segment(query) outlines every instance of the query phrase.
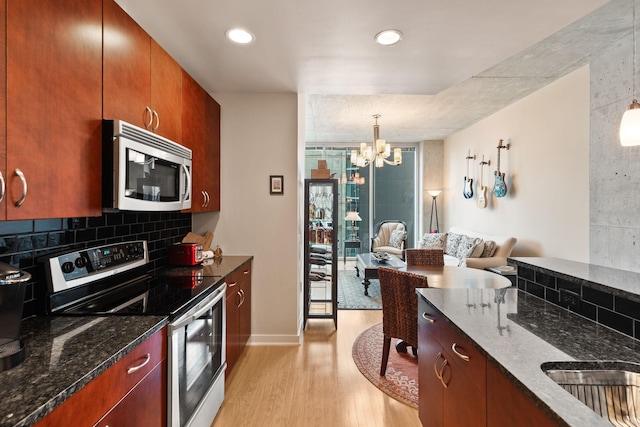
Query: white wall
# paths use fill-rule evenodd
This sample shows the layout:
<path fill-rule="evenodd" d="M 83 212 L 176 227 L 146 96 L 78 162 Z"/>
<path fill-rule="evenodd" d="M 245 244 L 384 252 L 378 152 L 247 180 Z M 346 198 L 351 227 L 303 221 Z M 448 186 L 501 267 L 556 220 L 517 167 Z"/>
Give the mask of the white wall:
<path fill-rule="evenodd" d="M 298 343 L 298 234 L 297 229 L 299 200 L 298 177 L 298 99 L 296 94 L 217 94 L 213 97 L 221 104 L 221 212 L 193 214 L 193 229 L 200 234 L 208 230 L 214 233 L 213 246 L 220 245 L 224 255 L 253 255 L 252 296 L 252 330 L 251 343 Z M 284 195 L 269 195 L 269 175 L 284 175 Z"/>
<path fill-rule="evenodd" d="M 585 66 L 468 128 L 445 139 L 444 170 L 445 227 L 457 226 L 494 234 L 514 235 L 518 240 L 512 256 L 550 256 L 585 262 L 589 262 L 589 122 L 590 112 L 589 67 Z M 476 195 L 480 179 L 478 166 L 483 156 L 492 163 L 485 169 L 484 182 L 488 189 L 488 206 L 484 209 L 476 208 L 475 199 L 464 199 L 463 194 L 463 178 L 466 174 L 466 157 L 468 148 L 476 156 L 474 172 L 474 191 Z M 497 146 L 500 138 L 511 144 L 510 150 L 501 152 L 501 170 L 506 173 L 508 192 L 505 198 L 496 198 L 491 192 L 494 180 L 493 173 L 496 168 Z"/>

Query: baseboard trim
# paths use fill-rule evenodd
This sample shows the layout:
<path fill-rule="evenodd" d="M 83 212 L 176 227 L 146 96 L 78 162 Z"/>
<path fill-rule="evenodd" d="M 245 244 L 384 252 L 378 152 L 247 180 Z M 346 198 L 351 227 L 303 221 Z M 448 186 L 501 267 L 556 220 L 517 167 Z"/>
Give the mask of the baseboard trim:
<path fill-rule="evenodd" d="M 248 345 L 253 345 L 258 346 L 262 345 L 267 346 L 267 345 L 274 346 L 283 345 L 281 346 L 294 345 L 302 345 L 302 335 L 258 335 L 252 334 L 247 344 Z"/>

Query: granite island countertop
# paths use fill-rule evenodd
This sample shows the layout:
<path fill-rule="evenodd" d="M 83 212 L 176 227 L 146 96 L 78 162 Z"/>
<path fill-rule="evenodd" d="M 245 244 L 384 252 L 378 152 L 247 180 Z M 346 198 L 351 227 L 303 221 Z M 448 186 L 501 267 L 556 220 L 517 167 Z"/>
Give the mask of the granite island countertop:
<path fill-rule="evenodd" d="M 163 316 L 113 316 L 103 317 L 89 316 L 61 316 L 57 317 L 37 317 L 23 320 L 21 330 L 21 338 L 24 343 L 26 355 L 23 363 L 0 374 L 0 427 L 16 427 L 29 426 L 43 417 L 85 385 L 118 361 L 138 345 L 167 324 L 167 318 Z"/>
<path fill-rule="evenodd" d="M 459 331 L 495 366 L 552 419 L 560 425 L 575 427 L 592 426 L 612 426 L 609 422 L 602 418 L 563 389 L 547 376 L 540 367 L 543 362 L 586 360 L 616 360 L 640 363 L 640 341 L 598 324 L 515 288 L 499 290 L 488 289 L 441 289 L 430 288 L 417 290 L 418 295 L 446 317 L 452 326 Z M 504 303 L 499 296 L 504 291 Z"/>

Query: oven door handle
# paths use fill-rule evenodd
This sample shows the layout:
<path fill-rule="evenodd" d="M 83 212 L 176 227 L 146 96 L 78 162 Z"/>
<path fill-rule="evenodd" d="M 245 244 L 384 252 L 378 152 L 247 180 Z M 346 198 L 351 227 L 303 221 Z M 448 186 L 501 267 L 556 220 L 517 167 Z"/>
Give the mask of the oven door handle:
<path fill-rule="evenodd" d="M 190 310 L 169 324 L 170 332 L 172 333 L 177 330 L 181 329 L 186 325 L 194 321 L 217 304 L 225 295 L 226 283 L 223 283 L 220 287 L 199 304 L 191 310 Z"/>

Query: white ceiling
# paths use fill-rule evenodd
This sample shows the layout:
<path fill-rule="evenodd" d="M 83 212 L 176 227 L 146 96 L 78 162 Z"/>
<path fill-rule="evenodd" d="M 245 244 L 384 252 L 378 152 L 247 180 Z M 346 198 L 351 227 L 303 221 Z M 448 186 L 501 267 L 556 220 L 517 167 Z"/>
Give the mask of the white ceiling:
<path fill-rule="evenodd" d="M 278 0 L 116 0 L 154 38 L 211 94 L 223 92 L 261 93 L 285 92 L 307 94 L 307 116 L 306 131 L 308 143 L 357 142 L 371 140 L 374 113 L 380 114 L 381 137 L 394 142 L 410 142 L 442 138 L 488 115 L 583 64 L 593 46 L 592 33 L 611 12 L 606 7 L 577 23 L 570 25 L 608 2 L 604 0 L 397 0 Z M 225 38 L 225 31 L 234 26 L 244 27 L 256 35 L 256 42 L 247 46 L 234 45 Z M 372 39 L 376 33 L 389 27 L 403 31 L 404 39 L 395 46 L 377 46 Z M 630 11 L 629 0 L 611 0 L 617 11 Z M 564 48 L 576 40 L 583 46 L 566 54 Z M 609 34 L 619 38 L 622 33 L 615 28 Z"/>

